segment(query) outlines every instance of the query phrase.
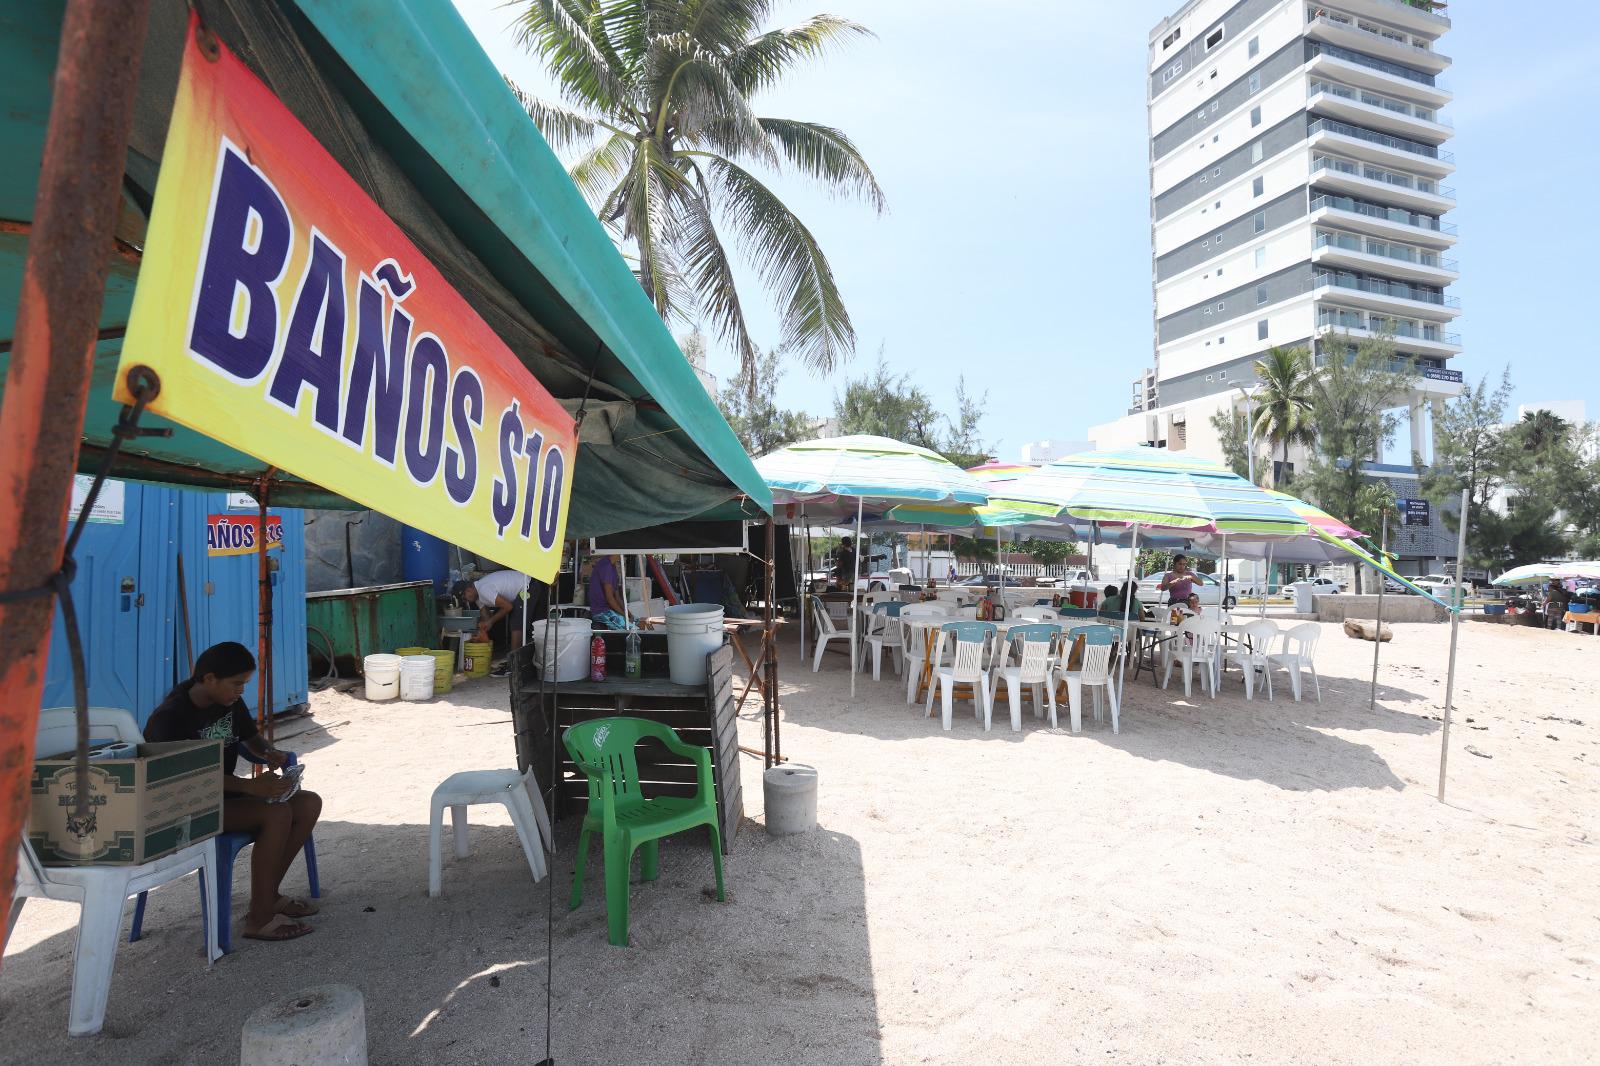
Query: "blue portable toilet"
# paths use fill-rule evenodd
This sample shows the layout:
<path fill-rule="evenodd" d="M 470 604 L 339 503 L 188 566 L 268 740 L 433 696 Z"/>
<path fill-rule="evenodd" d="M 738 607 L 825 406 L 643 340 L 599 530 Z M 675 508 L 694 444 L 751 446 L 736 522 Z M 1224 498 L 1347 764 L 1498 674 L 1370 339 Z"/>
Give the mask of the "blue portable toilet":
<path fill-rule="evenodd" d="M 206 532 L 212 515 L 248 518 L 257 510 L 242 494 L 197 492 L 134 482 L 108 481 L 75 553 L 78 566 L 72 588 L 86 662 L 90 705 L 130 709 L 142 726 L 171 687 L 189 674 L 191 658 L 214 642 L 233 639 L 257 651 L 257 560 L 255 554 L 211 554 Z M 283 526 L 283 548 L 268 553 L 273 563 L 273 708 L 276 713 L 305 703 L 308 694 L 303 523 L 298 509 L 271 509 Z M 57 608 L 42 706 L 71 706 L 74 701 L 72 676 L 63 620 Z M 186 645 L 180 603 L 177 559 L 183 557 L 183 602 L 187 604 L 190 640 Z M 253 684 L 243 698 L 254 709 L 257 692 Z"/>

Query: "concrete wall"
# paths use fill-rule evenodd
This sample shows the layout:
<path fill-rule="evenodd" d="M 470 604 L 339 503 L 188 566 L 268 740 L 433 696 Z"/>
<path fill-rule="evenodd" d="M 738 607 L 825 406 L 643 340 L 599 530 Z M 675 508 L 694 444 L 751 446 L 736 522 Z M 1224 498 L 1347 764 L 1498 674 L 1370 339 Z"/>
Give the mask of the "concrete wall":
<path fill-rule="evenodd" d="M 1348 595 L 1317 595 L 1313 597 L 1317 619 L 1322 622 L 1342 623 L 1346 618 L 1377 619 L 1377 595 Z M 1445 622 L 1449 616 L 1447 611 L 1431 601 L 1415 595 L 1385 595 L 1383 605 L 1383 621 L 1389 623 Z"/>

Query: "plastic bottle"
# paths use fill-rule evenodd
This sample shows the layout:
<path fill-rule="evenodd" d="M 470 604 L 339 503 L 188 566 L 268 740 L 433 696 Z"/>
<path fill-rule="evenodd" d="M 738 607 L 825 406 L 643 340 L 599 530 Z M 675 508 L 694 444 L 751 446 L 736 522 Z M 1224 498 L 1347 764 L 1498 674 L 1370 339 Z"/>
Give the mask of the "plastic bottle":
<path fill-rule="evenodd" d="M 636 680 L 642 676 L 642 665 L 641 642 L 638 631 L 630 626 L 625 641 L 625 677 Z"/>
<path fill-rule="evenodd" d="M 606 648 L 605 643 L 601 636 L 595 634 L 591 643 L 591 661 L 590 680 L 598 682 L 606 680 L 607 673 L 606 660 Z"/>

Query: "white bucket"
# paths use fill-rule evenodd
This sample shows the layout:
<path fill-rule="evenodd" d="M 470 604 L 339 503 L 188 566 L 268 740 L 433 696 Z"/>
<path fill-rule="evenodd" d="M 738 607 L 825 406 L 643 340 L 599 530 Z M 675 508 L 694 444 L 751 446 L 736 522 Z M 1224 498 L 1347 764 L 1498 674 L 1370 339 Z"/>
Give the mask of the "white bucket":
<path fill-rule="evenodd" d="M 434 684 L 437 665 L 435 657 L 429 655 L 403 656 L 399 674 L 399 689 L 401 699 L 418 701 L 431 699 L 434 694 Z"/>
<path fill-rule="evenodd" d="M 587 679 L 590 669 L 590 650 L 593 632 L 591 619 L 585 617 L 559 617 L 550 621 L 536 620 L 532 626 L 535 651 L 542 665 L 543 679 L 548 682 L 567 682 Z M 550 638 L 550 646 L 546 646 L 547 624 Z"/>
<path fill-rule="evenodd" d="M 363 658 L 363 671 L 366 698 L 371 701 L 383 701 L 396 698 L 399 694 L 399 680 L 402 663 L 402 657 L 390 654 L 374 653 Z"/>
<path fill-rule="evenodd" d="M 716 604 L 695 603 L 668 607 L 665 612 L 669 659 L 669 677 L 674 684 L 704 685 L 707 679 L 706 656 L 723 644 L 723 607 Z"/>

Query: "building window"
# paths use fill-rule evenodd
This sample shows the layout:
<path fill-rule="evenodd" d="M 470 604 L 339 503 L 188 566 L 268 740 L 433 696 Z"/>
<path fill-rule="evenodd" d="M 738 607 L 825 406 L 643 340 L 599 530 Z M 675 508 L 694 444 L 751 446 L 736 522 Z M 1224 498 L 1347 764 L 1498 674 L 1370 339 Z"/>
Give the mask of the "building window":
<path fill-rule="evenodd" d="M 1268 320 L 1264 319 L 1257 322 L 1257 334 L 1258 340 L 1265 340 L 1268 336 Z"/>
<path fill-rule="evenodd" d="M 1255 266 L 1258 270 L 1264 268 L 1266 260 L 1266 247 L 1258 247 L 1255 251 Z"/>
<path fill-rule="evenodd" d="M 1205 41 L 1205 45 L 1207 52 L 1221 43 L 1224 37 L 1225 27 L 1219 26 L 1206 37 Z"/>
<path fill-rule="evenodd" d="M 1183 62 L 1180 60 L 1163 72 L 1163 84 L 1168 83 L 1183 72 Z"/>
<path fill-rule="evenodd" d="M 1254 72 L 1249 76 L 1248 83 L 1248 91 L 1252 94 L 1258 92 L 1261 87 L 1261 77 L 1259 72 Z"/>
<path fill-rule="evenodd" d="M 1219 301 L 1217 305 L 1217 311 L 1220 313 L 1225 310 L 1225 301 Z"/>
<path fill-rule="evenodd" d="M 1222 267 L 1219 267 L 1217 271 L 1217 275 L 1219 278 L 1223 275 L 1224 271 Z"/>
<path fill-rule="evenodd" d="M 1214 168 L 1212 176 L 1219 178 L 1221 177 L 1221 169 L 1219 165 L 1218 167 Z"/>
<path fill-rule="evenodd" d="M 1247 48 L 1248 57 L 1253 59 L 1259 54 L 1260 46 L 1259 37 L 1253 37 L 1249 40 Z"/>
<path fill-rule="evenodd" d="M 1253 179 L 1252 188 L 1254 196 L 1258 197 L 1263 195 L 1264 191 L 1264 176 L 1258 176 Z"/>
<path fill-rule="evenodd" d="M 1216 201 L 1213 208 L 1220 209 L 1221 205 L 1221 201 Z"/>
<path fill-rule="evenodd" d="M 1224 369 L 1217 372 L 1217 376 L 1218 380 L 1226 380 L 1228 377 L 1228 371 Z"/>
<path fill-rule="evenodd" d="M 1251 152 L 1251 164 L 1258 163 L 1262 160 L 1264 153 L 1263 143 L 1259 141 L 1252 143 Z"/>
<path fill-rule="evenodd" d="M 1210 106 L 1210 112 L 1214 114 L 1219 110 L 1219 101 L 1213 101 Z"/>
<path fill-rule="evenodd" d="M 1163 40 L 1162 46 L 1164 50 L 1170 48 L 1176 39 L 1176 33 L 1168 34 Z"/>
<path fill-rule="evenodd" d="M 1256 288 L 1256 301 L 1258 306 L 1266 303 L 1268 299 L 1268 288 L 1266 284 L 1259 284 Z M 1258 252 L 1263 251 L 1263 249 L 1258 249 Z"/>
<path fill-rule="evenodd" d="M 1261 122 L 1261 109 L 1259 105 L 1250 110 L 1250 125 L 1253 127 L 1259 126 Z"/>
<path fill-rule="evenodd" d="M 1255 233 L 1260 233 L 1264 231 L 1266 227 L 1265 213 L 1261 211 L 1255 213 L 1253 220 L 1253 228 Z"/>
<path fill-rule="evenodd" d="M 1226 339 L 1225 335 L 1217 337 L 1217 344 L 1220 346 L 1224 344 Z"/>

